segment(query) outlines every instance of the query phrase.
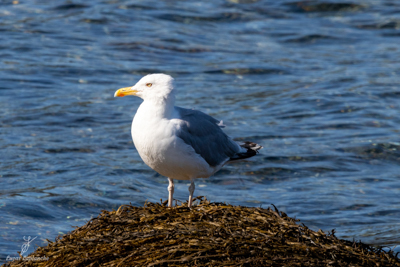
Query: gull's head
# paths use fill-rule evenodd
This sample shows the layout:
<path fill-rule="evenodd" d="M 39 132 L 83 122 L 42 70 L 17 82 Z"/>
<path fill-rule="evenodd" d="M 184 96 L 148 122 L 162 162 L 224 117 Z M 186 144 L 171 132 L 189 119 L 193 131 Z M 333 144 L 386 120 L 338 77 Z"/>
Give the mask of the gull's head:
<path fill-rule="evenodd" d="M 174 80 L 171 76 L 164 74 L 149 74 L 140 79 L 134 86 L 119 89 L 115 92 L 114 97 L 123 97 L 129 95 L 134 95 L 139 97 L 145 100 L 148 99 L 164 99 L 168 98 L 173 90 L 173 80 Z"/>

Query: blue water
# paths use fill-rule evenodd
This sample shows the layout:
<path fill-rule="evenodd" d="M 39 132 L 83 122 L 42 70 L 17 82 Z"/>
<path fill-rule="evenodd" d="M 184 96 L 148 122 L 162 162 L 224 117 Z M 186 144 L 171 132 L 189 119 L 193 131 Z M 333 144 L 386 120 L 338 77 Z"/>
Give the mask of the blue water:
<path fill-rule="evenodd" d="M 271 203 L 315 230 L 330 231 L 335 228 L 338 237 L 392 248 L 400 243 L 400 104 L 400 3 L 396 1 L 330 1 L 306 2 L 261 0 L 165 1 L 115 1 L 107 0 L 84 1 L 0 0 L 0 259 L 18 255 L 25 238 L 36 237 L 25 256 L 40 245 L 80 226 L 103 210 L 115 209 L 122 204 L 143 205 L 146 200 L 156 202 L 167 199 L 167 179 L 157 174 L 143 163 L 136 151 L 130 137 L 130 122 L 142 100 L 133 97 L 113 98 L 116 89 L 132 85 L 145 74 L 159 72 L 170 74 L 175 78 L 178 90 L 177 105 L 201 110 L 225 122 L 225 132 L 239 140 L 251 140 L 265 146 L 259 155 L 249 162 L 227 165 L 211 179 L 197 181 L 195 195 L 205 195 L 209 200 L 237 205 L 268 207 Z M 175 198 L 185 202 L 189 194 L 186 181 L 176 183 Z"/>

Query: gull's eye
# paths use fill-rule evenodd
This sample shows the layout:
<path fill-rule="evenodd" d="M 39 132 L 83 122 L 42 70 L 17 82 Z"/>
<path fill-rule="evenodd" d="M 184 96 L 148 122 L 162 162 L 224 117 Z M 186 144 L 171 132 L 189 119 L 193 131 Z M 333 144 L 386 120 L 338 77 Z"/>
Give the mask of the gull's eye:
<path fill-rule="evenodd" d="M 152 85 L 152 83 L 147 83 L 146 85 L 147 87 L 151 87 Z"/>

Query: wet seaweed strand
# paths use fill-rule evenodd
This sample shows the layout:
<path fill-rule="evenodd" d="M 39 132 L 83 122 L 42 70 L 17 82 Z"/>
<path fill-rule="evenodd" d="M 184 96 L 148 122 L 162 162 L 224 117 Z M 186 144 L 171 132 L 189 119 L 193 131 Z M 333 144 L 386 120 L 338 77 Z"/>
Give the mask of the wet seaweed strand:
<path fill-rule="evenodd" d="M 266 209 L 235 206 L 219 203 L 211 203 L 199 196 L 200 204 L 191 209 L 187 208 L 187 202 L 175 208 L 167 208 L 164 203 L 160 204 L 147 202 L 143 208 L 130 205 L 123 205 L 116 211 L 104 211 L 97 217 L 68 234 L 59 237 L 44 247 L 39 247 L 30 257 L 48 257 L 49 261 L 25 261 L 21 260 L 8 263 L 4 266 L 400 266 L 400 260 L 391 251 L 387 252 L 360 242 L 354 242 L 338 239 L 334 234 L 334 230 L 327 234 L 321 231 L 313 231 L 297 220 L 289 217 L 275 207 Z"/>

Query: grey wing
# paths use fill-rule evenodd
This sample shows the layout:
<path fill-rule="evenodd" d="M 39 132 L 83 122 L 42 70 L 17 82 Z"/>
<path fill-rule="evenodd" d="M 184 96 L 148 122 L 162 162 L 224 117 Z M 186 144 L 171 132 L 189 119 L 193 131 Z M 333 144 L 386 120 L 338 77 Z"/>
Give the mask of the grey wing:
<path fill-rule="evenodd" d="M 241 151 L 239 145 L 228 137 L 220 128 L 219 121 L 204 113 L 199 111 L 175 107 L 179 114 L 180 118 L 180 130 L 177 135 L 187 144 L 193 147 L 196 152 L 202 156 L 210 166 L 217 166 Z"/>

